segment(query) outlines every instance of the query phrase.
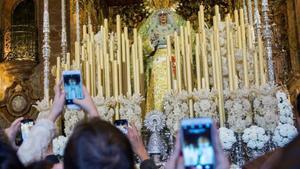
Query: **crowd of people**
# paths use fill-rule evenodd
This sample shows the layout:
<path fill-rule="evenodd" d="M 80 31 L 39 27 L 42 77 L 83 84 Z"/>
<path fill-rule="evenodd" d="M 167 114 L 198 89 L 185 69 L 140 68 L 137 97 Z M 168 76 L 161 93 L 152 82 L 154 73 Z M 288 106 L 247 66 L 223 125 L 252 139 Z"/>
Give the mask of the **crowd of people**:
<path fill-rule="evenodd" d="M 85 87 L 83 87 L 84 99 L 72 101 L 82 108 L 87 115 L 86 119 L 77 124 L 67 143 L 62 161 L 58 160 L 48 149 L 56 133 L 55 123 L 63 111 L 65 104 L 65 94 L 61 87 L 61 83 L 55 86 L 55 95 L 52 107 L 47 118 L 37 120 L 35 124 L 31 129 L 28 137 L 19 147 L 15 143 L 16 136 L 20 128 L 22 118 L 17 119 L 6 129 L 0 129 L 0 169 L 135 169 L 135 154 L 141 160 L 140 169 L 156 169 L 158 168 L 148 154 L 142 139 L 134 125 L 130 125 L 126 135 L 110 123 L 101 119 L 101 111 L 100 118 L 96 107 Z M 293 169 L 300 168 L 300 163 L 298 159 L 300 152 L 300 136 L 283 148 L 267 154 L 245 165 L 244 168 L 282 168 Z M 215 169 L 230 169 L 230 164 L 222 149 L 219 139 L 216 127 L 213 127 L 214 132 L 212 132 L 213 142 L 213 151 L 215 155 Z M 176 144 L 173 152 L 165 165 L 165 169 L 184 169 L 183 160 L 180 142 L 180 134 L 177 134 Z M 300 94 L 297 99 L 297 107 L 300 108 Z"/>

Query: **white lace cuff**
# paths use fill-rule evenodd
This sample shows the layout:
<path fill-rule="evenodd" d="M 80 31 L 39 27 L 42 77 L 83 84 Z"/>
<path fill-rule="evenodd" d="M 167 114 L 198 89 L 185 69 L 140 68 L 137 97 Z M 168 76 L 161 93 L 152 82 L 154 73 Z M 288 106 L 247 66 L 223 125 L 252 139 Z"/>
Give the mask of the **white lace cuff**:
<path fill-rule="evenodd" d="M 19 149 L 17 153 L 19 158 L 24 165 L 27 165 L 33 162 L 41 160 L 45 157 L 48 146 L 50 142 L 54 137 L 56 132 L 55 125 L 53 122 L 47 119 L 39 119 L 41 120 L 37 120 L 36 124 L 33 126 L 29 134 L 29 136 L 22 144 Z"/>

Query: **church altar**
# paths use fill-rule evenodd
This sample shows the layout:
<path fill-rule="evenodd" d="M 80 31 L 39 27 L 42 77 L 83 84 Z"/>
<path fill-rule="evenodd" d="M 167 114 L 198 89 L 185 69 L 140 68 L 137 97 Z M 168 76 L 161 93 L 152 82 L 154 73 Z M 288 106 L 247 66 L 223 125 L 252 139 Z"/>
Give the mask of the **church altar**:
<path fill-rule="evenodd" d="M 239 168 L 248 161 L 275 149 L 284 146 L 297 135 L 297 130 L 294 126 L 294 120 L 292 107 L 289 101 L 289 95 L 285 88 L 274 83 L 274 73 L 272 59 L 271 33 L 268 16 L 268 0 L 262 0 L 263 25 L 261 22 L 259 9 L 255 0 L 253 10 L 252 1 L 249 6 L 244 5 L 244 9 L 238 9 L 222 18 L 217 5 L 214 10 L 213 23 L 210 27 L 205 21 L 204 6 L 200 5 L 198 15 L 198 28 L 193 30 L 193 23 L 184 20 L 176 14 L 176 10 L 165 4 L 164 8 L 156 8 L 140 27 L 129 30 L 126 26 L 122 28 L 120 15 L 116 15 L 116 27 L 110 29 L 107 18 L 97 31 L 90 22 L 80 28 L 78 1 L 76 1 L 77 33 L 74 56 L 64 51 L 62 56 L 57 58 L 57 63 L 50 71 L 48 60 L 50 56 L 49 37 L 49 18 L 47 14 L 48 0 L 45 0 L 44 17 L 44 74 L 45 96 L 44 100 L 37 102 L 36 108 L 40 111 L 41 116 L 47 113 L 51 104 L 49 97 L 49 71 L 53 74 L 58 83 L 63 70 L 81 70 L 84 84 L 93 98 L 99 112 L 100 117 L 108 121 L 119 119 L 127 119 L 131 123 L 135 124 L 142 134 L 149 153 L 155 157 L 157 164 L 162 165 L 172 151 L 176 133 L 181 119 L 197 117 L 210 117 L 214 119 L 220 128 L 220 140 L 234 167 Z M 64 113 L 64 136 L 60 136 L 54 140 L 54 147 L 56 153 L 62 155 L 64 145 L 77 122 L 85 118 L 84 112 L 66 109 Z M 255 12 L 253 17 L 252 10 Z"/>

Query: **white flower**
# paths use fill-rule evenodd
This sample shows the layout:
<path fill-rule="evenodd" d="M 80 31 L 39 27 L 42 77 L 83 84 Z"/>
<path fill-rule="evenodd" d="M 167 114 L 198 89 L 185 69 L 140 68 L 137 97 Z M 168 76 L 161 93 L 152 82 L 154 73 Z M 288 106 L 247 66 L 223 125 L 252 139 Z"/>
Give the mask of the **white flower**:
<path fill-rule="evenodd" d="M 242 131 L 252 124 L 252 116 L 251 105 L 247 97 L 246 98 L 247 94 L 244 94 L 248 92 L 249 91 L 246 92 L 242 90 L 235 91 L 237 92 L 235 93 L 230 93 L 230 97 L 225 102 L 225 109 L 228 115 L 228 119 L 227 121 L 229 125 L 230 129 L 234 130 L 236 132 L 240 132 Z M 238 93 L 240 94 L 235 94 Z"/>
<path fill-rule="evenodd" d="M 119 102 L 121 106 L 120 107 L 120 115 L 122 119 L 127 119 L 129 122 L 134 124 L 137 128 L 139 131 L 142 127 L 142 111 L 140 105 L 141 101 L 142 103 L 143 98 L 142 96 L 138 94 L 133 94 L 135 95 L 124 97 L 126 96 L 120 96 L 118 99 Z"/>
<path fill-rule="evenodd" d="M 244 132 L 242 136 L 243 142 L 245 142 L 246 143 L 248 148 L 255 149 L 262 149 L 267 142 L 269 141 L 270 137 L 267 135 L 266 134 L 264 129 L 260 127 L 256 126 L 252 126 L 244 130 Z"/>
<path fill-rule="evenodd" d="M 64 150 L 67 142 L 67 138 L 63 136 L 59 136 L 57 137 L 54 139 L 53 139 L 52 143 L 53 147 L 53 151 L 54 155 L 58 155 L 63 156 L 64 154 Z"/>
<path fill-rule="evenodd" d="M 235 164 L 231 164 L 230 169 L 241 169 L 241 167 L 239 167 L 239 166 Z"/>
<path fill-rule="evenodd" d="M 83 119 L 84 117 L 84 113 L 82 111 L 72 110 L 67 109 L 64 114 L 65 123 L 65 127 L 64 129 L 66 136 L 70 136 L 71 135 L 73 130 L 77 123 Z"/>
<path fill-rule="evenodd" d="M 288 124 L 281 124 L 277 127 L 276 127 L 273 138 L 274 143 L 278 146 L 281 147 L 285 146 L 287 144 L 296 137 L 298 133 L 296 128 L 292 125 Z"/>
<path fill-rule="evenodd" d="M 276 99 L 273 93 L 274 92 L 266 93 L 266 94 L 259 92 L 259 93 L 255 95 L 255 98 L 253 102 L 253 108 L 255 113 L 254 116 L 254 120 L 257 125 L 264 128 L 265 129 L 273 132 L 278 123 L 278 119 L 279 119 L 277 111 L 277 108 Z M 260 90 L 264 90 L 262 86 Z"/>
<path fill-rule="evenodd" d="M 237 141 L 233 131 L 229 129 L 222 127 L 219 130 L 219 135 L 221 142 L 222 145 L 225 150 L 230 150 L 235 142 Z"/>
<path fill-rule="evenodd" d="M 166 122 L 167 126 L 170 130 L 173 136 L 174 135 L 178 129 L 179 125 L 179 121 L 187 117 L 188 117 L 188 103 L 187 105 L 189 94 L 185 91 L 183 91 L 179 93 L 175 93 L 171 92 L 166 94 L 164 98 L 164 104 L 163 102 L 164 108 L 164 110 L 166 114 L 167 119 Z"/>
<path fill-rule="evenodd" d="M 276 94 L 277 102 L 279 110 L 279 120 L 281 124 L 287 124 L 294 125 L 293 114 L 292 110 L 292 106 L 287 97 L 286 93 L 285 93 L 282 91 L 278 91 Z"/>
<path fill-rule="evenodd" d="M 204 111 L 208 111 L 211 106 L 211 104 L 210 100 L 202 100 L 199 104 L 201 109 Z"/>

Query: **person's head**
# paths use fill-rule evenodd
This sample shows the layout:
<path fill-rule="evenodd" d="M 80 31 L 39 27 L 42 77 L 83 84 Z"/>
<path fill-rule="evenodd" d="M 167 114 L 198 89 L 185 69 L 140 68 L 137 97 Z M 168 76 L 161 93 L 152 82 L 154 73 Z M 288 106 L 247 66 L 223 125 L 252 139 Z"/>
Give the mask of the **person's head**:
<path fill-rule="evenodd" d="M 115 127 L 109 123 L 98 118 L 94 118 L 88 121 L 84 121 L 76 126 L 67 144 L 64 155 L 64 169 L 130 169 L 134 169 L 134 160 L 133 151 L 131 147 L 130 143 L 126 136 L 119 130 Z"/>
<path fill-rule="evenodd" d="M 52 168 L 54 164 L 52 164 L 49 162 L 45 160 L 41 161 L 35 162 L 31 164 L 28 166 L 27 165 L 27 169 L 52 169 Z"/>
<path fill-rule="evenodd" d="M 168 20 L 167 15 L 167 13 L 163 11 L 162 10 L 159 14 L 159 18 L 160 24 L 164 25 L 165 24 L 167 23 L 167 18 Z"/>
<path fill-rule="evenodd" d="M 0 169 L 25 169 L 25 168 L 18 158 L 16 153 L 14 149 L 8 144 L 1 141 L 0 142 Z"/>
<path fill-rule="evenodd" d="M 288 169 L 292 169 L 299 168 L 300 164 L 299 158 L 300 154 L 300 135 L 297 136 L 297 137 L 282 149 L 282 153 L 278 160 L 274 161 L 272 168 L 273 169 L 281 169 L 285 168 Z"/>

